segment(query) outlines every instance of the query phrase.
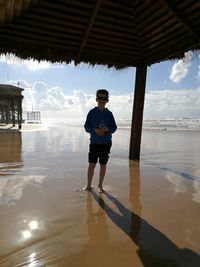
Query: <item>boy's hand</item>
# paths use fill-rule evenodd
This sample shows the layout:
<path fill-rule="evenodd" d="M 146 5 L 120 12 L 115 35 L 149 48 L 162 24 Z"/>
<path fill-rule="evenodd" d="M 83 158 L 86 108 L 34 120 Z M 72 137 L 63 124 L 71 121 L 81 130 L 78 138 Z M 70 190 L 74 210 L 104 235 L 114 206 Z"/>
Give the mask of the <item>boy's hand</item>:
<path fill-rule="evenodd" d="M 101 128 L 105 133 L 109 131 L 109 130 L 106 126 Z"/>
<path fill-rule="evenodd" d="M 95 128 L 94 130 L 97 135 L 102 136 L 106 133 L 104 131 L 103 128 Z"/>

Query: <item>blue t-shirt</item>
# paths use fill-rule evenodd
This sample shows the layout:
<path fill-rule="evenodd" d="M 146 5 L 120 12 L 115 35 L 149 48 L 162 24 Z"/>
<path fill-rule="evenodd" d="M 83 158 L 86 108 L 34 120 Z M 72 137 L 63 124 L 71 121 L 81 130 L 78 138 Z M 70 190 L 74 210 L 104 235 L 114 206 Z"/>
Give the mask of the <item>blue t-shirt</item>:
<path fill-rule="evenodd" d="M 86 121 L 84 125 L 86 132 L 90 133 L 90 143 L 97 144 L 102 144 L 111 143 L 112 139 L 112 133 L 114 133 L 116 131 L 117 127 L 114 117 L 111 111 L 110 111 L 106 108 L 102 111 L 97 107 L 96 107 L 89 111 L 89 112 L 87 116 Z M 94 130 L 96 128 L 100 128 L 103 127 L 107 127 L 109 130 L 105 135 L 101 136 L 97 135 Z"/>

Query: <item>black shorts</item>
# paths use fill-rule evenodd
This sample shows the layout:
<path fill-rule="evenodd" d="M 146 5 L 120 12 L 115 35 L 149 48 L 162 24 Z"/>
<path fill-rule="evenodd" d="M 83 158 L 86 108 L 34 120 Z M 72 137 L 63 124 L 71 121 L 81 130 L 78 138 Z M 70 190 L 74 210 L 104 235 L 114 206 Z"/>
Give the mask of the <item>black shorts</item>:
<path fill-rule="evenodd" d="M 88 159 L 90 163 L 97 163 L 97 162 L 99 158 L 99 163 L 105 165 L 107 164 L 110 152 L 110 151 L 112 144 L 110 143 L 106 143 L 108 144 L 90 144 L 89 148 Z"/>

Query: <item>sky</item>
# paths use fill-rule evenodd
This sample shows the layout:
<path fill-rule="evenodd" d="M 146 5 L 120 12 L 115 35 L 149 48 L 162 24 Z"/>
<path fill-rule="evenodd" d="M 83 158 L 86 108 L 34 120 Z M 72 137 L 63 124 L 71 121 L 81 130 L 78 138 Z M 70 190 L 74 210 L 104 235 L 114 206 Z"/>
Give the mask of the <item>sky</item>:
<path fill-rule="evenodd" d="M 39 62 L 31 60 L 23 60 L 10 54 L 0 56 L 0 84 L 11 84 L 23 88 L 23 111 L 29 111 L 34 110 L 41 111 L 42 120 L 55 119 L 65 121 L 84 121 L 88 111 L 96 105 L 95 94 L 97 89 L 104 88 L 109 91 L 110 97 L 107 106 L 113 113 L 117 121 L 131 119 L 134 93 L 135 73 L 135 68 L 132 67 L 121 70 L 117 70 L 113 68 L 107 68 L 104 66 L 91 66 L 87 64 L 81 64 L 77 66 L 73 64 L 54 64 L 44 61 Z M 149 66 L 147 72 L 146 88 L 144 110 L 144 119 L 152 119 L 182 117 L 200 118 L 200 56 L 199 54 L 188 51 L 183 59 L 163 62 Z"/>

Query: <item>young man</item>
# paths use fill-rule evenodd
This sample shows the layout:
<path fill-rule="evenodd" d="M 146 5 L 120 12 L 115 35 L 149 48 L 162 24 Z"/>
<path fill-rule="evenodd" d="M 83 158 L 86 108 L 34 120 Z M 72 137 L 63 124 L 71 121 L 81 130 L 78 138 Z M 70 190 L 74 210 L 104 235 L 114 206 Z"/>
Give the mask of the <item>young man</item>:
<path fill-rule="evenodd" d="M 99 188 L 99 192 L 104 193 L 103 185 L 103 181 L 105 176 L 106 169 L 106 165 L 108 161 L 110 151 L 112 144 L 112 135 L 117 129 L 116 123 L 114 118 L 112 112 L 105 108 L 106 103 L 108 103 L 109 99 L 109 95 L 108 91 L 104 89 L 101 89 L 96 92 L 96 100 L 98 105 L 94 108 L 88 113 L 84 127 L 85 127 L 86 132 L 90 133 L 90 141 L 88 158 L 89 162 L 87 177 L 87 186 L 83 190 L 90 190 L 95 168 L 96 164 L 99 158 L 100 167 L 99 176 L 99 182 L 98 186 Z"/>

